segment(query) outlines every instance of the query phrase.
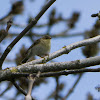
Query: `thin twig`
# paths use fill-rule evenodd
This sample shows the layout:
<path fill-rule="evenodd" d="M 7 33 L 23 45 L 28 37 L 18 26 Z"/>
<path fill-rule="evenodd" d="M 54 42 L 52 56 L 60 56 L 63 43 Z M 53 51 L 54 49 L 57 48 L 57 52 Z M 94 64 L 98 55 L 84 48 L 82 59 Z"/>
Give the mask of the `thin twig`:
<path fill-rule="evenodd" d="M 67 100 L 67 99 L 71 94 L 74 90 L 81 78 L 82 78 L 83 74 L 79 74 L 79 75 L 76 81 L 72 87 L 69 91 L 64 98 L 61 99 L 63 100 Z"/>
<path fill-rule="evenodd" d="M 10 19 L 7 23 L 6 31 L 8 32 L 10 28 L 11 27 L 13 22 L 12 23 L 12 19 Z"/>
<path fill-rule="evenodd" d="M 10 81 L 12 82 L 14 86 L 18 89 L 18 92 L 19 90 L 22 94 L 27 95 L 27 94 L 15 81 L 15 80 Z M 35 100 L 33 97 L 32 100 Z"/>
<path fill-rule="evenodd" d="M 12 14 L 10 12 L 2 18 L 0 19 L 0 23 L 3 23 L 1 22 L 7 19 L 9 19 L 14 15 Z"/>
<path fill-rule="evenodd" d="M 11 81 L 16 88 L 23 94 L 26 95 L 27 93 L 14 81 L 16 80 L 13 80 Z"/>
<path fill-rule="evenodd" d="M 67 33 L 67 30 L 63 30 L 65 31 L 55 34 L 52 34 L 51 32 L 50 37 L 55 38 L 64 37 L 62 38 L 67 38 L 81 36 L 85 34 L 80 32 L 81 33 L 72 33 L 74 34 Z M 47 33 L 43 33 L 39 34 L 34 32 L 35 33 L 30 33 L 33 35 L 31 36 L 41 37 Z M 9 33 L 9 37 L 10 35 L 11 37 L 14 36 L 18 36 L 18 33 Z M 26 34 L 25 37 L 29 36 L 31 34 Z"/>
<path fill-rule="evenodd" d="M 0 42 L 2 42 L 5 38 L 6 36 L 7 38 L 8 32 L 5 30 L 0 30 Z"/>
<path fill-rule="evenodd" d="M 7 87 L 0 95 L 0 97 L 4 95 L 3 94 L 7 92 L 12 86 L 13 85 L 9 82 Z"/>
<path fill-rule="evenodd" d="M 58 100 L 59 96 L 59 76 L 54 78 L 56 78 L 56 89 L 55 96 L 55 100 Z"/>

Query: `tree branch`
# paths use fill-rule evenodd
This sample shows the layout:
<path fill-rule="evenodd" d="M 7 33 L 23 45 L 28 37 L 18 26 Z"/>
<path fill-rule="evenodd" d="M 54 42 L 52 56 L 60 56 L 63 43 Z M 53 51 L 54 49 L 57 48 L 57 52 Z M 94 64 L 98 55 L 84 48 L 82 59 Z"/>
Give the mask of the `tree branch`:
<path fill-rule="evenodd" d="M 61 71 L 66 70 L 72 70 L 73 74 L 74 73 L 75 73 L 77 72 L 74 72 L 74 70 L 79 69 L 80 69 L 96 65 L 100 64 L 100 56 L 96 56 L 98 57 L 93 57 L 80 60 L 65 62 L 58 63 L 42 64 L 38 64 L 32 65 L 32 62 L 30 62 L 26 64 L 20 65 L 16 67 L 12 67 L 8 69 L 6 69 L 2 71 L 0 71 L 0 81 L 9 80 L 10 80 L 10 78 L 16 77 L 12 74 L 17 73 L 18 75 L 18 72 L 21 73 L 26 73 L 24 72 L 29 73 L 37 73 L 38 71 L 45 72 L 50 72 Z M 63 71 L 63 73 L 61 72 L 53 74 L 56 76 L 59 75 L 66 75 L 66 73 L 66 71 L 65 72 L 65 74 Z M 84 72 L 82 69 L 81 73 Z M 99 70 L 95 70 L 94 72 L 97 71 Z M 16 75 L 17 78 L 19 76 L 17 75 Z M 47 78 L 49 74 L 50 73 L 48 73 Z M 86 71 L 89 69 L 84 70 Z M 67 73 L 67 74 L 71 74 L 69 73 Z M 79 73 L 80 71 L 78 72 L 77 73 Z M 73 70 L 71 69 L 75 69 Z M 27 77 L 27 74 L 26 75 Z M 52 77 L 52 74 L 51 75 Z"/>
<path fill-rule="evenodd" d="M 10 81 L 12 82 L 12 83 L 17 89 L 19 91 L 26 96 L 27 94 L 15 81 L 15 80 Z M 33 97 L 32 100 L 35 100 Z"/>
<path fill-rule="evenodd" d="M 12 83 L 22 94 L 27 95 L 27 94 L 17 83 L 13 80 L 11 81 Z"/>

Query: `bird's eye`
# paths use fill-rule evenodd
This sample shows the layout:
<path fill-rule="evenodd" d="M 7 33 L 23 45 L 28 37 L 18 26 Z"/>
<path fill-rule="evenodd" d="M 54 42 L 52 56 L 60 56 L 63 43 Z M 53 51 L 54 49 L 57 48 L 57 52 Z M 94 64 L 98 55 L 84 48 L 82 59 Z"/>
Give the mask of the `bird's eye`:
<path fill-rule="evenodd" d="M 44 36 L 44 39 L 51 39 L 51 37 L 49 36 Z"/>

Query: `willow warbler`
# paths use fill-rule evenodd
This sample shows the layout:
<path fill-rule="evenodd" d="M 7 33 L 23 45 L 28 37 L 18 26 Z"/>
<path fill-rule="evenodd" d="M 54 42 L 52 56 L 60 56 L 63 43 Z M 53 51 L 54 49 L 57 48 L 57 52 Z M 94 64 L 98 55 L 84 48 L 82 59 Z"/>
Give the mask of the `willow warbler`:
<path fill-rule="evenodd" d="M 25 63 L 28 59 L 36 55 L 42 57 L 43 57 L 49 54 L 51 46 L 51 37 L 47 35 L 46 35 L 41 38 L 35 41 L 26 52 L 26 56 L 25 57 L 22 61 L 21 63 Z"/>

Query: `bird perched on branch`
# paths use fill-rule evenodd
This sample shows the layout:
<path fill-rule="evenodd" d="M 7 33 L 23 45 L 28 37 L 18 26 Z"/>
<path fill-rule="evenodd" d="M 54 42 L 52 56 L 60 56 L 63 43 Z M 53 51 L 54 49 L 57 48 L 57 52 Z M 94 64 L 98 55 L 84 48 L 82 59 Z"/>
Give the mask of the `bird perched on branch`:
<path fill-rule="evenodd" d="M 25 63 L 28 59 L 36 55 L 42 57 L 43 57 L 49 54 L 51 46 L 51 37 L 47 35 L 46 35 L 41 38 L 35 41 L 26 52 L 26 56 L 25 57 L 22 61 L 21 63 Z"/>

